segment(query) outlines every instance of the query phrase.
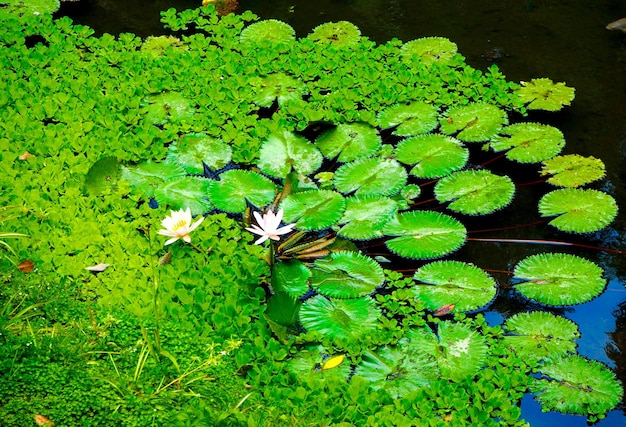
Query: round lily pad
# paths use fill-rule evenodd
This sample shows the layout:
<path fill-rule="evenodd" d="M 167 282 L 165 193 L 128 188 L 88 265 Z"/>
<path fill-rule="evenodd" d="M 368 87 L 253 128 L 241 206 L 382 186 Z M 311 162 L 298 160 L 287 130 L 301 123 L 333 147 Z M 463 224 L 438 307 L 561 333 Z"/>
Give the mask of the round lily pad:
<path fill-rule="evenodd" d="M 240 42 L 244 44 L 269 41 L 276 42 L 289 42 L 295 40 L 295 30 L 288 23 L 273 19 L 269 19 L 253 23 L 243 29 L 240 35 Z"/>
<path fill-rule="evenodd" d="M 397 254 L 404 257 L 418 259 L 428 259 L 440 257 L 456 250 L 462 246 L 465 241 L 467 232 L 462 223 L 447 215 L 432 211 L 412 211 L 399 214 L 384 227 L 383 234 L 394 237 L 386 242 L 388 249 Z"/>
<path fill-rule="evenodd" d="M 613 221 L 617 214 L 618 208 L 614 198 L 603 192 L 590 189 L 582 189 L 566 188 L 553 191 L 544 195 L 539 202 L 539 211 L 542 216 L 558 216 L 548 223 L 562 231 L 578 233 L 584 233 L 597 231 L 605 227 Z"/>
<path fill-rule="evenodd" d="M 307 93 L 307 89 L 305 84 L 299 80 L 293 77 L 283 73 L 275 73 L 254 81 L 252 86 L 256 89 L 252 99 L 254 103 L 262 107 L 271 107 L 275 100 L 281 105 L 293 100 L 301 100 L 303 95 Z"/>
<path fill-rule="evenodd" d="M 417 270 L 413 277 L 417 283 L 411 288 L 417 298 L 425 302 L 425 306 L 430 310 L 434 311 L 447 304 L 454 304 L 454 312 L 463 312 L 472 311 L 484 307 L 496 297 L 497 287 L 495 280 L 481 269 L 473 265 L 457 261 L 445 260 L 447 261 L 437 261 L 423 266 Z"/>
<path fill-rule="evenodd" d="M 301 230 L 322 230 L 336 224 L 343 215 L 346 205 L 345 198 L 340 194 L 336 192 L 328 190 L 309 190 L 288 195 L 281 203 L 281 208 L 284 209 L 284 222 L 296 222 L 295 227 Z"/>
<path fill-rule="evenodd" d="M 359 42 L 361 33 L 359 29 L 352 23 L 345 21 L 340 21 L 336 22 L 330 22 L 322 24 L 316 27 L 311 34 L 307 37 L 317 43 L 330 45 L 340 47 L 353 45 Z"/>
<path fill-rule="evenodd" d="M 229 145 L 220 140 L 201 133 L 196 133 L 183 136 L 177 141 L 170 145 L 167 160 L 182 165 L 189 174 L 202 174 L 204 171 L 203 163 L 214 170 L 220 169 L 227 165 L 231 160 L 232 156 L 232 150 Z"/>
<path fill-rule="evenodd" d="M 207 195 L 211 181 L 207 179 L 200 177 L 185 176 L 171 180 L 155 188 L 153 196 L 159 205 L 167 205 L 174 210 L 186 208 L 190 208 L 192 215 L 198 215 L 203 214 L 211 210 L 213 206 Z"/>
<path fill-rule="evenodd" d="M 282 133 L 276 132 L 270 135 L 262 144 L 257 165 L 264 173 L 276 177 L 286 177 L 293 169 L 301 174 L 306 175 L 312 173 L 320 167 L 323 161 L 323 157 L 318 148 L 305 138 L 289 131 L 283 131 Z"/>
<path fill-rule="evenodd" d="M 561 131 L 554 127 L 538 123 L 517 123 L 506 127 L 501 131 L 501 135 L 492 140 L 488 145 L 495 151 L 503 151 L 508 150 L 505 155 L 508 159 L 522 163 L 534 163 L 543 161 L 551 158 L 559 154 L 565 144 L 565 140 Z"/>
<path fill-rule="evenodd" d="M 379 264 L 371 258 L 356 252 L 342 251 L 332 253 L 328 256 L 317 260 L 310 270 L 312 274 L 309 281 L 312 287 L 320 294 L 337 298 L 352 298 L 364 296 L 370 294 L 384 282 L 384 273 Z"/>
<path fill-rule="evenodd" d="M 370 196 L 360 197 L 354 196 L 346 199 L 346 208 L 342 217 L 339 221 L 341 227 L 336 234 L 349 239 L 358 240 L 367 240 L 380 237 L 383 235 L 382 229 L 398 210 L 397 202 L 387 197 L 381 196 Z"/>
<path fill-rule="evenodd" d="M 496 175 L 487 170 L 466 170 L 456 172 L 439 180 L 435 186 L 435 196 L 439 202 L 450 202 L 448 208 L 453 211 L 470 215 L 479 215 L 491 213 L 508 205 L 511 201 L 515 192 L 515 185 L 509 177 Z"/>
<path fill-rule="evenodd" d="M 573 255 L 561 253 L 545 253 L 531 256 L 524 259 L 518 263 L 514 270 L 514 279 L 522 282 L 515 285 L 515 289 L 527 298 L 543 304 L 554 306 L 561 306 L 578 304 L 586 302 L 599 295 L 605 289 L 606 281 L 602 276 L 604 271 L 598 265 L 586 259 Z"/>
<path fill-rule="evenodd" d="M 336 127 L 321 134 L 315 141 L 316 146 L 320 149 L 324 156 L 329 159 L 337 158 L 338 161 L 343 163 L 352 161 L 360 158 L 372 156 L 378 149 L 381 145 L 381 139 L 376 129 L 366 124 L 360 123 L 350 123 L 348 124 L 341 124 Z"/>
<path fill-rule="evenodd" d="M 521 86 L 516 92 L 524 103 L 527 103 L 526 109 L 538 109 L 550 111 L 557 111 L 561 109 L 565 106 L 570 105 L 575 95 L 575 89 L 567 86 L 563 83 L 554 83 L 550 78 L 533 79 L 529 82 L 521 82 Z"/>
<path fill-rule="evenodd" d="M 272 287 L 275 292 L 284 292 L 294 297 L 298 298 L 305 294 L 310 289 L 308 280 L 312 273 L 310 269 L 303 263 L 297 260 L 288 260 L 281 262 L 275 263 L 272 269 L 272 274 L 271 281 Z"/>
<path fill-rule="evenodd" d="M 459 141 L 452 137 L 440 134 L 428 134 L 426 135 L 420 135 L 405 139 L 399 143 L 396 149 L 396 157 L 398 161 L 412 166 L 410 173 L 420 178 L 437 178 L 442 177 L 462 168 L 466 163 L 469 157 L 469 151 Z"/>
<path fill-rule="evenodd" d="M 173 120 L 175 121 L 189 119 L 196 113 L 190 101 L 181 94 L 177 92 L 164 92 L 162 93 L 150 95 L 143 100 L 141 112 L 145 115 L 147 122 L 157 125 L 162 125 Z"/>
<path fill-rule="evenodd" d="M 426 37 L 406 42 L 401 48 L 401 52 L 403 59 L 409 61 L 417 57 L 423 64 L 429 64 L 448 61 L 458 50 L 457 45 L 448 39 L 443 37 Z"/>
<path fill-rule="evenodd" d="M 219 180 L 211 181 L 208 192 L 210 200 L 218 209 L 231 213 L 239 213 L 244 211 L 247 207 L 246 200 L 256 206 L 264 206 L 272 202 L 276 193 L 276 186 L 271 180 L 259 174 L 250 171 L 238 170 L 236 169 L 227 171 L 219 175 Z"/>
<path fill-rule="evenodd" d="M 354 192 L 356 196 L 377 195 L 393 195 L 399 192 L 406 183 L 407 177 L 406 170 L 394 159 L 372 158 L 368 159 L 363 159 L 348 163 L 338 168 L 334 176 L 334 181 L 336 189 L 345 194 L 349 194 Z"/>
<path fill-rule="evenodd" d="M 595 158 L 591 156 L 585 157 L 575 154 L 558 156 L 544 161 L 541 175 L 553 175 L 546 180 L 549 183 L 556 186 L 574 188 L 596 181 L 604 177 L 606 173 L 605 166 L 602 160 Z"/>
<path fill-rule="evenodd" d="M 469 142 L 478 142 L 490 140 L 498 135 L 504 125 L 508 124 L 508 118 L 505 112 L 499 108 L 493 105 L 484 103 L 476 103 L 450 108 L 446 113 L 444 117 L 440 118 L 441 132 L 451 135 L 456 133 L 459 140 Z"/>
<path fill-rule="evenodd" d="M 437 107 L 427 103 L 418 101 L 408 104 L 398 104 L 390 106 L 378 114 L 378 122 L 380 127 L 384 129 L 395 127 L 393 134 L 401 136 L 411 136 L 429 132 L 433 130 L 437 127 Z"/>

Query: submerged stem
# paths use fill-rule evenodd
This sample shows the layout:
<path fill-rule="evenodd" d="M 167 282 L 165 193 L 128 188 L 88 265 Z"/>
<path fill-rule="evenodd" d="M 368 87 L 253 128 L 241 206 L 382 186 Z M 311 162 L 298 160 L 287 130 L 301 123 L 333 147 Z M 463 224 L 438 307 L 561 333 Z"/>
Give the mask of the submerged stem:
<path fill-rule="evenodd" d="M 475 241 L 499 243 L 531 244 L 540 244 L 556 246 L 570 246 L 607 252 L 619 254 L 625 254 L 626 252 L 615 249 L 582 244 L 569 242 L 545 240 L 525 239 L 509 239 L 487 238 L 467 238 L 468 241 Z"/>

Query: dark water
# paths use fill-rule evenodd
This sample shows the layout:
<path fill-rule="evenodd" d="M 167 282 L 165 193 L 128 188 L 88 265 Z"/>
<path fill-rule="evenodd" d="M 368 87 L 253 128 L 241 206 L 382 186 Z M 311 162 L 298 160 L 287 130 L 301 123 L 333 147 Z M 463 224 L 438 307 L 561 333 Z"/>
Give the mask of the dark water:
<path fill-rule="evenodd" d="M 240 10 L 250 9 L 263 19 L 273 18 L 283 20 L 293 26 L 299 36 L 306 36 L 315 26 L 328 21 L 349 20 L 358 26 L 364 35 L 375 41 L 384 42 L 394 37 L 406 41 L 425 36 L 444 36 L 455 42 L 470 65 L 483 70 L 495 61 L 510 81 L 521 81 L 539 77 L 547 77 L 576 88 L 576 98 L 572 106 L 561 112 L 533 114 L 530 119 L 556 126 L 564 132 L 567 143 L 565 152 L 597 157 L 606 162 L 607 178 L 598 188 L 612 194 L 617 200 L 621 213 L 611 227 L 591 236 L 590 244 L 626 250 L 626 185 L 625 162 L 626 142 L 626 33 L 611 32 L 605 29 L 607 23 L 626 16 L 626 2 L 617 0 L 568 1 L 546 0 L 385 0 L 240 0 Z M 619 378 L 626 384 L 626 256 L 587 250 L 568 250 L 598 263 L 605 269 L 609 283 L 606 291 L 592 302 L 569 309 L 554 311 L 576 321 L 583 337 L 578 340 L 580 354 L 605 363 L 616 371 Z M 133 32 L 143 36 L 163 33 L 159 21 L 159 11 L 173 6 L 180 10 L 199 5 L 200 1 L 157 0 L 137 3 L 120 0 L 93 0 L 64 10 L 78 23 L 89 25 L 99 33 Z M 469 258 L 485 269 L 508 270 L 524 257 L 544 250 L 556 252 L 555 248 L 468 243 L 458 256 Z M 522 402 L 523 417 L 533 426 L 587 426 L 583 417 L 541 412 L 537 403 L 528 395 Z M 504 318 L 529 308 L 523 301 L 500 298 L 486 315 L 490 322 L 501 323 Z M 537 217 L 536 205 L 519 202 L 496 221 L 511 224 L 522 224 Z M 577 236 L 563 236 L 546 227 L 501 234 L 497 237 L 528 238 L 547 238 L 575 241 Z M 625 404 L 596 424 L 603 427 L 626 426 Z M 522 191 L 517 199 L 533 196 Z"/>

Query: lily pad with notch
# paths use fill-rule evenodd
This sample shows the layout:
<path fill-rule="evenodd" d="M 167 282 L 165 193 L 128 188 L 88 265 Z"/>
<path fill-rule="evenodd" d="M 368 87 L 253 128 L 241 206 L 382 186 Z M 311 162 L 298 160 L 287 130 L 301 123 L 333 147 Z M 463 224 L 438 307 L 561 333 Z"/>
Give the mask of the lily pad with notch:
<path fill-rule="evenodd" d="M 521 87 L 516 91 L 523 103 L 527 104 L 526 108 L 531 109 L 537 109 L 551 111 L 557 111 L 561 109 L 565 106 L 570 105 L 575 95 L 575 89 L 567 86 L 563 83 L 554 83 L 550 78 L 538 78 L 533 79 L 529 82 L 521 82 Z"/>
<path fill-rule="evenodd" d="M 421 267 L 415 272 L 413 279 L 417 282 L 411 289 L 415 296 L 424 302 L 429 310 L 434 311 L 447 304 L 454 304 L 454 312 L 464 312 L 473 311 L 485 307 L 496 297 L 497 287 L 495 280 L 481 269 L 471 264 L 458 261 L 445 260 L 430 263 Z"/>
<path fill-rule="evenodd" d="M 566 318 L 548 312 L 536 311 L 515 314 L 506 320 L 503 326 L 506 333 L 503 339 L 504 344 L 513 349 L 516 355 L 522 359 L 536 363 L 544 360 L 576 351 L 576 345 L 575 340 L 581 336 L 577 324 Z"/>
<path fill-rule="evenodd" d="M 405 43 L 400 49 L 403 60 L 407 61 L 411 61 L 415 58 L 419 58 L 420 62 L 427 65 L 435 63 L 443 63 L 449 60 L 457 53 L 458 49 L 457 45 L 448 39 L 443 37 L 426 37 L 413 40 Z"/>
<path fill-rule="evenodd" d="M 288 23 L 274 19 L 268 19 L 253 23 L 243 29 L 240 35 L 240 43 L 245 44 L 250 44 L 256 42 L 290 42 L 295 40 L 295 30 Z"/>
<path fill-rule="evenodd" d="M 167 157 L 167 161 L 177 163 L 183 166 L 188 174 L 204 174 L 204 164 L 214 170 L 220 169 L 227 165 L 232 159 L 232 150 L 230 146 L 221 140 L 202 133 L 195 133 L 185 135 L 170 145 Z"/>
<path fill-rule="evenodd" d="M 387 223 L 383 230 L 383 234 L 394 237 L 386 242 L 387 248 L 394 253 L 401 256 L 414 259 L 431 259 L 440 257 L 459 249 L 465 242 L 467 231 L 461 222 L 447 215 L 432 211 L 412 211 L 401 213 Z"/>
<path fill-rule="evenodd" d="M 317 332 L 327 338 L 354 341 L 366 335 L 374 333 L 377 328 L 378 320 L 381 314 L 380 309 L 372 298 L 366 297 L 347 299 L 329 299 L 321 295 L 317 295 L 305 301 L 301 306 L 299 316 L 302 325 L 308 332 Z"/>
<path fill-rule="evenodd" d="M 301 192 L 289 194 L 281 203 L 281 208 L 284 209 L 284 222 L 296 222 L 295 227 L 301 230 L 311 231 L 312 230 L 322 230 L 330 227 L 337 223 L 343 215 L 346 207 L 346 199 L 340 194 L 330 190 L 309 190 Z"/>
<path fill-rule="evenodd" d="M 159 163 L 150 161 L 146 161 L 134 166 L 122 166 L 121 178 L 128 181 L 133 189 L 149 198 L 154 197 L 156 189 L 163 186 L 167 182 L 187 175 L 185 169 L 181 166 L 177 164 L 165 163 Z"/>
<path fill-rule="evenodd" d="M 262 207 L 267 205 L 273 201 L 276 193 L 276 185 L 266 177 L 254 172 L 245 170 L 233 169 L 220 174 L 219 180 L 211 180 L 210 185 L 208 190 L 209 198 L 216 208 L 229 213 L 239 213 L 244 211 L 247 207 L 246 200 L 256 206 Z"/>
<path fill-rule="evenodd" d="M 308 93 L 306 85 L 298 79 L 283 73 L 275 73 L 252 81 L 252 85 L 255 89 L 252 101 L 259 106 L 269 108 L 276 100 L 280 106 L 292 100 L 301 100 L 303 95 Z"/>
<path fill-rule="evenodd" d="M 543 167 L 541 173 L 542 176 L 549 175 L 553 175 L 546 181 L 551 184 L 562 187 L 575 188 L 598 180 L 604 177 L 606 173 L 605 166 L 602 160 L 595 158 L 591 156 L 585 157 L 575 154 L 558 156 L 543 162 Z"/>
<path fill-rule="evenodd" d="M 358 196 L 372 196 L 379 195 L 384 196 L 393 195 L 399 192 L 406 183 L 407 179 L 407 175 L 406 171 L 402 165 L 394 159 L 376 158 L 370 158 L 368 159 L 362 159 L 342 165 L 335 173 L 334 178 L 334 183 L 337 190 L 344 194 L 348 194 L 353 193 Z"/>
<path fill-rule="evenodd" d="M 322 345 L 310 345 L 299 351 L 297 356 L 287 361 L 286 365 L 288 371 L 295 375 L 298 380 L 307 379 L 312 379 L 327 380 L 330 378 L 337 378 L 345 382 L 349 379 L 352 369 L 349 363 L 344 362 L 330 369 L 324 369 L 327 363 L 336 356 L 331 355 Z"/>
<path fill-rule="evenodd" d="M 211 210 L 213 206 L 207 195 L 211 181 L 205 178 L 192 176 L 187 176 L 174 179 L 154 189 L 154 198 L 160 206 L 167 205 L 173 210 L 189 208 L 193 216 L 203 214 Z"/>
<path fill-rule="evenodd" d="M 385 224 L 394 216 L 398 209 L 398 203 L 390 198 L 382 196 L 365 196 L 363 197 L 353 196 L 346 199 L 346 208 L 342 217 L 338 222 L 341 226 L 336 234 L 349 239 L 358 240 L 367 240 L 382 237 Z"/>
<path fill-rule="evenodd" d="M 586 259 L 574 255 L 562 253 L 542 253 L 525 258 L 517 264 L 514 270 L 514 280 L 522 282 L 514 284 L 515 289 L 526 298 L 542 304 L 553 306 L 562 306 L 578 304 L 589 301 L 599 295 L 604 289 L 607 281 L 602 276 L 604 271 L 598 265 Z"/>
<path fill-rule="evenodd" d="M 598 190 L 588 189 L 565 188 L 552 191 L 544 195 L 539 202 L 539 211 L 543 217 L 557 216 L 548 223 L 562 231 L 578 233 L 585 233 L 597 231 L 609 225 L 616 217 L 618 209 L 615 199 L 611 196 Z"/>
<path fill-rule="evenodd" d="M 260 149 L 259 159 L 257 165 L 263 172 L 271 176 L 284 178 L 293 170 L 303 175 L 311 174 L 321 166 L 323 160 L 323 156 L 316 146 L 305 138 L 297 134 L 287 131 L 272 133 L 263 143 Z"/>
<path fill-rule="evenodd" d="M 381 139 L 376 129 L 367 124 L 361 123 L 346 123 L 324 132 L 315 140 L 315 144 L 326 158 L 331 159 L 337 157 L 338 161 L 343 163 L 374 155 L 381 145 Z"/>
<path fill-rule="evenodd" d="M 193 107 L 191 101 L 186 98 L 181 94 L 177 92 L 171 92 L 167 91 L 157 94 L 153 94 L 146 97 L 141 105 L 141 111 L 145 116 L 147 121 L 152 124 L 159 125 L 163 125 L 172 120 L 176 121 L 189 119 L 194 115 L 196 111 Z"/>
<path fill-rule="evenodd" d="M 605 413 L 614 408 L 621 402 L 623 394 L 623 387 L 611 370 L 598 361 L 590 360 L 578 355 L 567 355 L 551 359 L 538 369 L 542 376 L 536 379 L 530 390 L 536 394 L 536 398 L 541 404 L 544 411 L 558 411 L 563 413 L 585 415 L 590 422 L 604 417 Z"/>
<path fill-rule="evenodd" d="M 386 129 L 396 127 L 393 132 L 397 136 L 411 136 L 426 133 L 435 129 L 438 125 L 437 116 L 437 107 L 433 105 L 419 101 L 408 104 L 399 104 L 393 105 L 380 112 L 378 116 L 378 124 L 382 129 Z"/>
<path fill-rule="evenodd" d="M 288 260 L 283 262 L 275 263 L 272 268 L 271 284 L 274 292 L 283 292 L 289 294 L 295 298 L 299 298 L 305 294 L 311 289 L 309 285 L 308 280 L 313 272 L 303 262 L 296 260 Z"/>
<path fill-rule="evenodd" d="M 508 124 L 508 118 L 505 112 L 501 109 L 493 105 L 484 103 L 474 103 L 450 108 L 440 120 L 441 132 L 448 135 L 457 134 L 456 138 L 462 141 L 469 142 L 476 142 L 487 141 L 497 136 L 504 125 Z"/>
<path fill-rule="evenodd" d="M 354 45 L 358 43 L 361 37 L 361 30 L 353 24 L 347 21 L 340 21 L 336 22 L 332 22 L 324 23 L 314 28 L 313 32 L 306 37 L 316 43 L 327 44 L 337 47 L 341 47 Z"/>
<path fill-rule="evenodd" d="M 296 335 L 298 331 L 296 326 L 298 321 L 298 313 L 301 303 L 297 298 L 283 291 L 275 293 L 269 297 L 266 308 L 263 314 L 273 332 L 283 341 L 286 341 L 290 335 Z"/>
<path fill-rule="evenodd" d="M 310 285 L 319 293 L 328 297 L 341 298 L 354 298 L 369 295 L 382 285 L 385 278 L 383 270 L 377 262 L 371 258 L 356 252 L 343 251 L 332 253 L 328 256 L 317 260 L 310 269 L 312 274 L 309 280 Z"/>
<path fill-rule="evenodd" d="M 466 170 L 455 172 L 438 181 L 434 189 L 436 199 L 442 203 L 449 202 L 448 209 L 457 212 L 469 215 L 482 215 L 491 213 L 506 206 L 512 201 L 515 190 L 515 185 L 509 177 L 494 174 L 487 170 Z"/>
<path fill-rule="evenodd" d="M 396 152 L 396 159 L 401 162 L 413 166 L 409 173 L 420 178 L 439 178 L 447 175 L 464 167 L 469 157 L 469 151 L 462 143 L 453 137 L 440 134 L 427 134 L 410 137 L 402 141 L 397 145 Z"/>
<path fill-rule="evenodd" d="M 506 127 L 501 131 L 501 135 L 495 138 L 486 145 L 497 152 L 509 150 L 506 153 L 506 157 L 510 160 L 516 161 L 520 163 L 537 163 L 551 158 L 559 154 L 565 145 L 565 140 L 561 131 L 554 127 L 538 123 L 517 123 Z"/>
<path fill-rule="evenodd" d="M 101 194 L 105 189 L 110 188 L 116 183 L 121 171 L 121 166 L 117 158 L 113 156 L 108 156 L 100 159 L 91 166 L 85 177 L 84 183 L 84 187 L 87 193 L 93 196 Z"/>

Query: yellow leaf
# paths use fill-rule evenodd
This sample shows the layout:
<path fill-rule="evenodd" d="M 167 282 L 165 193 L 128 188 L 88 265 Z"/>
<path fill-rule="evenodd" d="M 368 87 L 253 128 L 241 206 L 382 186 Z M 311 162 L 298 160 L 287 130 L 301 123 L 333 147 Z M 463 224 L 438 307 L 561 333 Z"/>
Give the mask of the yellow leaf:
<path fill-rule="evenodd" d="M 51 427 L 54 426 L 54 422 L 52 421 L 48 418 L 42 415 L 38 414 L 37 413 L 34 417 L 36 423 L 41 426 Z"/>
<path fill-rule="evenodd" d="M 343 354 L 331 358 L 325 362 L 322 368 L 322 370 L 326 370 L 331 369 L 336 367 L 342 363 L 345 357 Z"/>

